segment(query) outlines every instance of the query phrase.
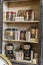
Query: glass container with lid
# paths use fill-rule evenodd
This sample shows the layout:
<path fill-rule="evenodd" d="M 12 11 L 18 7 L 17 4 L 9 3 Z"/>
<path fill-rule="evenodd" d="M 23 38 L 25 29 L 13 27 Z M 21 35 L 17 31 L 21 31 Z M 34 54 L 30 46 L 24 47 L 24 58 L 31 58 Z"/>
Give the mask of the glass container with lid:
<path fill-rule="evenodd" d="M 7 11 L 6 14 L 6 21 L 11 21 L 11 12 Z"/>
<path fill-rule="evenodd" d="M 36 26 L 31 26 L 31 38 L 35 38 L 36 30 Z"/>
<path fill-rule="evenodd" d="M 6 29 L 5 30 L 5 38 L 8 39 L 13 39 L 13 30 L 10 28 Z"/>

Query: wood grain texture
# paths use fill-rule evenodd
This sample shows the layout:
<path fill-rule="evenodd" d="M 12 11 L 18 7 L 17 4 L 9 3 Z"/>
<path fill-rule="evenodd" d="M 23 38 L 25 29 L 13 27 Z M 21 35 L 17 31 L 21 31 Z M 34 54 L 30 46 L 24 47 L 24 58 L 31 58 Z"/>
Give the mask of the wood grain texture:
<path fill-rule="evenodd" d="M 32 1 L 28 2 L 30 1 L 24 2 L 15 2 L 9 3 L 9 8 L 21 7 L 25 7 L 26 6 L 32 8 L 33 11 L 34 9 L 35 15 L 35 19 L 39 19 L 40 17 L 40 13 L 39 15 L 40 11 L 40 1 L 33 0 L 35 1 Z M 11 6 L 11 4 L 12 4 L 12 5 Z"/>

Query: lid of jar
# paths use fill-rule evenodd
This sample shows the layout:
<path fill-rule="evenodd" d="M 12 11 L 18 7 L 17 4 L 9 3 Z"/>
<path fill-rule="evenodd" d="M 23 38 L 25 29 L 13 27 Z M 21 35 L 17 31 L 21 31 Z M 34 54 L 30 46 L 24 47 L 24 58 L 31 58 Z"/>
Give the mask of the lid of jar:
<path fill-rule="evenodd" d="M 16 14 L 16 12 L 11 12 L 12 14 Z"/>
<path fill-rule="evenodd" d="M 13 12 L 13 14 L 16 14 L 16 12 Z"/>
<path fill-rule="evenodd" d="M 11 30 L 11 28 L 7 28 L 6 30 Z"/>
<path fill-rule="evenodd" d="M 21 30 L 23 31 L 19 31 L 22 32 L 27 32 L 25 30 Z"/>
<path fill-rule="evenodd" d="M 13 31 L 17 31 L 17 29 L 13 28 L 12 29 Z"/>

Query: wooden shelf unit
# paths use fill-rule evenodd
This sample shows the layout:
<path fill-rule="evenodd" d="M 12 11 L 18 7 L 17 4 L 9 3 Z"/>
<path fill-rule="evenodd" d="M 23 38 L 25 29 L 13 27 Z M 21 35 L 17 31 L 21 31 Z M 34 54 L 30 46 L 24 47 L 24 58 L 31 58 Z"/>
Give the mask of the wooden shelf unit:
<path fill-rule="evenodd" d="M 39 13 L 41 12 L 39 10 L 40 9 L 40 3 L 39 0 L 30 0 L 28 1 L 28 0 L 24 0 L 23 1 L 22 0 L 21 1 L 19 0 L 19 1 L 15 1 L 13 0 L 13 1 L 4 1 L 3 3 L 4 3 L 5 10 L 4 11 L 6 12 L 6 11 L 14 11 L 15 10 L 16 11 L 16 9 L 22 9 L 24 7 L 25 8 L 26 7 L 27 8 L 33 9 L 35 13 L 35 18 L 34 21 L 32 20 L 31 21 L 5 21 L 3 20 L 3 24 L 5 24 L 5 26 L 3 25 L 3 32 L 5 28 L 6 28 L 11 25 L 10 24 L 13 26 L 15 25 L 16 26 L 15 24 L 19 24 L 19 25 L 16 25 L 19 26 L 21 24 L 21 27 L 22 27 L 22 24 L 24 24 L 25 25 L 26 24 L 25 28 L 28 25 L 29 26 L 29 25 L 35 25 L 36 24 L 38 26 L 39 23 L 39 17 L 40 16 Z M 18 43 L 19 42 L 19 43 L 31 43 L 34 44 L 36 47 L 34 50 L 36 50 L 34 52 L 36 51 L 37 53 L 39 52 L 37 52 L 38 48 L 37 44 L 39 43 L 37 39 L 35 40 L 35 39 L 32 39 L 30 41 L 25 41 L 25 40 L 9 40 L 9 39 L 3 39 L 3 47 L 2 48 L 4 49 L 2 50 L 2 54 L 6 55 L 4 53 L 5 52 L 5 49 L 4 48 L 5 45 L 4 44 L 8 43 L 8 42 L 12 42 L 12 43 L 15 42 L 16 43 L 17 42 Z M 23 61 L 20 60 L 20 61 L 17 60 L 10 60 L 11 62 L 20 62 L 20 63 L 33 63 L 31 61 L 23 60 Z M 6 3 L 8 3 L 6 4 Z M 6 9 L 8 9 L 6 10 Z M 4 27 L 6 27 L 4 28 Z M 4 33 L 3 34 L 4 35 Z M 14 24 L 14 25 L 13 24 Z"/>

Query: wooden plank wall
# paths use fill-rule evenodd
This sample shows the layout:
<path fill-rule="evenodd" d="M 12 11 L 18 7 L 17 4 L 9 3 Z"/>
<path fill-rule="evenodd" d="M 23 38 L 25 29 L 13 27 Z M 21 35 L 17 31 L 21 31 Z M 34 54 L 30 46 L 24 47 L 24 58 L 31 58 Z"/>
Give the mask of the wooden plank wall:
<path fill-rule="evenodd" d="M 40 18 L 40 1 L 36 0 L 32 1 L 34 0 L 30 1 L 24 2 L 15 2 L 9 3 L 9 8 L 21 7 L 25 7 L 26 6 L 33 9 L 35 13 L 35 18 L 36 20 Z"/>

